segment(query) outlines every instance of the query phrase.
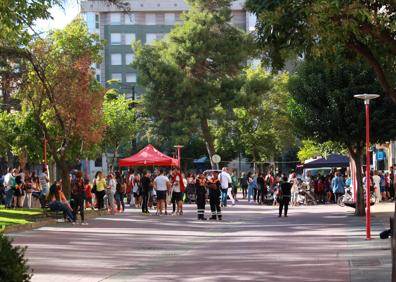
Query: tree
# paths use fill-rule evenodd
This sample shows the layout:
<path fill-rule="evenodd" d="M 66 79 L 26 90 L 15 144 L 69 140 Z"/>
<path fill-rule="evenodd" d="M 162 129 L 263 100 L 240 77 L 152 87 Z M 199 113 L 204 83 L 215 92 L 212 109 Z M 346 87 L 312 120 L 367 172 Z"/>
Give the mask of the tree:
<path fill-rule="evenodd" d="M 126 97 L 114 89 L 110 89 L 106 95 L 103 107 L 103 115 L 105 126 L 103 141 L 103 146 L 105 150 L 111 150 L 114 156 L 111 163 L 114 167 L 120 147 L 124 146 L 131 142 L 136 136 L 138 126 L 137 122 L 136 109 L 130 107 L 130 101 L 127 100 Z"/>
<path fill-rule="evenodd" d="M 38 39 L 31 44 L 31 51 L 28 55 L 27 73 L 23 79 L 24 83 L 19 95 L 23 108 L 22 112 L 29 111 L 34 115 L 42 134 L 42 139 L 47 139 L 50 152 L 61 173 L 65 194 L 69 195 L 69 172 L 76 162 L 82 155 L 83 150 L 88 150 L 90 146 L 100 143 L 103 130 L 102 110 L 104 91 L 100 85 L 93 76 L 91 69 L 92 63 L 100 61 L 100 52 L 103 46 L 97 35 L 89 34 L 85 25 L 81 20 L 75 20 L 63 30 L 55 31 L 43 39 Z"/>
<path fill-rule="evenodd" d="M 242 153 L 246 156 L 252 157 L 253 162 L 262 161 L 271 161 L 280 156 L 281 152 L 290 147 L 295 141 L 291 129 L 290 122 L 288 118 L 287 107 L 289 96 L 287 89 L 288 75 L 284 73 L 277 75 L 272 75 L 261 66 L 256 68 L 248 67 L 240 79 L 244 82 L 239 95 L 237 105 L 233 109 L 231 116 L 226 116 L 223 110 L 224 116 L 216 128 L 216 140 L 217 146 L 223 149 L 232 148 L 235 153 Z"/>
<path fill-rule="evenodd" d="M 343 1 L 339 0 L 327 1 L 316 0 L 308 1 L 293 0 L 289 1 L 275 1 L 247 0 L 246 8 L 256 14 L 258 18 L 257 29 L 259 44 L 264 48 L 264 57 L 277 69 L 282 68 L 285 61 L 292 55 L 333 54 L 339 50 L 345 48 L 363 57 L 373 70 L 383 90 L 391 97 L 392 101 L 396 104 L 396 90 L 395 86 L 396 78 L 396 5 L 394 0 L 372 1 Z"/>
<path fill-rule="evenodd" d="M 17 281 L 26 282 L 31 281 L 32 274 L 30 269 L 24 256 L 25 256 L 26 247 L 14 246 L 12 244 L 12 240 L 7 237 L 4 234 L 0 233 L 0 281 Z"/>
<path fill-rule="evenodd" d="M 332 141 L 327 141 L 323 143 L 319 143 L 312 140 L 306 139 L 307 140 L 302 140 L 302 146 L 298 152 L 297 155 L 300 162 L 303 162 L 309 159 L 314 158 L 319 156 L 323 156 L 324 157 L 331 154 L 346 154 L 347 152 L 348 151 L 339 144 Z"/>
<path fill-rule="evenodd" d="M 362 181 L 362 154 L 365 144 L 365 113 L 363 109 L 363 103 L 353 97 L 354 94 L 363 93 L 377 93 L 381 90 L 376 80 L 373 72 L 362 60 L 351 63 L 347 61 L 344 53 L 330 59 L 334 62 L 333 66 L 328 64 L 328 59 L 315 59 L 309 58 L 298 68 L 297 72 L 290 80 L 289 87 L 292 98 L 289 105 L 290 116 L 297 135 L 303 138 L 308 138 L 320 143 L 331 140 L 348 149 L 352 163 L 357 169 L 357 202 L 356 215 L 364 215 L 364 207 Z M 395 107 L 390 101 L 390 96 L 382 96 L 371 104 L 371 143 L 382 143 L 396 136 L 396 130 L 392 122 L 396 117 Z"/>
<path fill-rule="evenodd" d="M 183 24 L 177 26 L 167 35 L 166 39 L 153 45 L 144 46 L 137 44 L 135 48 L 136 56 L 134 66 L 139 72 L 139 83 L 145 88 L 144 101 L 145 111 L 153 118 L 153 122 L 159 128 L 163 135 L 173 134 L 188 136 L 199 130 L 207 145 L 208 153 L 210 157 L 215 153 L 214 139 L 210 124 L 210 120 L 216 119 L 215 109 L 218 105 L 226 109 L 231 109 L 234 101 L 234 96 L 238 93 L 240 85 L 235 80 L 239 75 L 251 54 L 252 39 L 249 35 L 230 24 L 231 16 L 230 1 L 221 0 L 213 1 L 190 1 L 191 9 L 183 15 Z"/>

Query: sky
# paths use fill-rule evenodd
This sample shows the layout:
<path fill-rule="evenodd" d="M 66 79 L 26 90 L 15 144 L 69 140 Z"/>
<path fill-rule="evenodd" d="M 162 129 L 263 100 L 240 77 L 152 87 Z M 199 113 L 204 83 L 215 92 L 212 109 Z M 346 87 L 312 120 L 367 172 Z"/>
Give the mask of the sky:
<path fill-rule="evenodd" d="M 43 32 L 45 33 L 52 29 L 59 29 L 64 27 L 74 19 L 78 15 L 79 11 L 79 5 L 77 0 L 72 0 L 64 2 L 63 8 L 59 7 L 55 7 L 50 10 L 53 19 L 45 20 L 40 20 L 35 23 L 35 28 L 36 32 Z"/>

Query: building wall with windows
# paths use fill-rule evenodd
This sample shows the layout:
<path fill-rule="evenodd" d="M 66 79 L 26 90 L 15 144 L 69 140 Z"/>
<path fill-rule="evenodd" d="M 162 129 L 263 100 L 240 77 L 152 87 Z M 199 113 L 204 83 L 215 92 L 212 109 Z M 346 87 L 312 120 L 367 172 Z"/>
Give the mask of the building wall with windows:
<path fill-rule="evenodd" d="M 145 44 L 151 44 L 156 40 L 161 40 L 172 28 L 176 24 L 181 22 L 181 14 L 189 9 L 188 4 L 183 0 L 130 0 L 131 13 L 123 13 L 114 6 L 106 4 L 105 1 L 99 1 L 83 0 L 80 2 L 81 8 L 81 13 L 87 23 L 90 32 L 99 34 L 101 38 L 105 39 L 107 43 L 103 52 L 104 61 L 100 64 L 95 66 L 97 80 L 105 85 L 108 80 L 119 80 L 123 89 L 127 93 L 130 98 L 137 97 L 142 91 L 136 86 L 137 76 L 136 71 L 129 65 L 133 62 L 134 56 L 131 45 L 134 41 L 139 40 Z M 249 32 L 253 31 L 256 21 L 254 16 L 246 12 L 243 8 L 245 0 L 238 0 L 233 2 L 232 7 L 233 16 L 232 21 L 233 24 Z"/>

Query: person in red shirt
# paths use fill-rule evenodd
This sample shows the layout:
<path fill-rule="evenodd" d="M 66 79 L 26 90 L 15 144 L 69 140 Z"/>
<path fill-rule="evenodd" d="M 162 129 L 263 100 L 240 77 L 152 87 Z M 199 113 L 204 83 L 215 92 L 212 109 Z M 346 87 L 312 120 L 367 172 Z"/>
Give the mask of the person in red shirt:
<path fill-rule="evenodd" d="M 91 208 L 93 210 L 95 209 L 93 204 L 92 201 L 92 189 L 88 178 L 84 179 L 84 189 L 86 200 L 86 208 Z"/>

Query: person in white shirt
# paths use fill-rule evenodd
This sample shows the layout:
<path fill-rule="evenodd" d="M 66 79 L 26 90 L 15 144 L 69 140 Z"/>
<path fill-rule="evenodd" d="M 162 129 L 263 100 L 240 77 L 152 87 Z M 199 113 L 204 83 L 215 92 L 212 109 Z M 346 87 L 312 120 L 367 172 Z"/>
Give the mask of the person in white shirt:
<path fill-rule="evenodd" d="M 165 208 L 166 194 L 168 189 L 170 189 L 171 185 L 169 179 L 164 174 L 163 168 L 159 170 L 159 174 L 154 180 L 154 189 L 156 190 L 157 198 L 157 215 L 162 215 Z"/>
<path fill-rule="evenodd" d="M 115 209 L 114 198 L 116 190 L 117 183 L 115 178 L 113 174 L 111 173 L 110 173 L 107 178 L 106 188 L 105 191 L 106 195 L 104 197 L 104 203 L 106 208 L 110 207 L 108 210 L 109 213 L 114 215 L 115 213 Z"/>
<path fill-rule="evenodd" d="M 227 196 L 230 197 L 231 201 L 232 201 L 232 205 L 235 205 L 235 200 L 233 196 L 232 195 L 232 180 L 227 168 L 225 167 L 223 167 L 218 179 L 220 180 L 221 188 L 221 192 L 222 206 L 227 207 Z"/>
<path fill-rule="evenodd" d="M 12 188 L 12 169 L 10 168 L 9 167 L 8 172 L 4 177 L 4 184 L 3 182 L 5 189 L 5 208 L 11 208 L 13 198 L 14 194 L 14 190 Z"/>
<path fill-rule="evenodd" d="M 46 196 L 49 192 L 49 181 L 48 172 L 46 167 L 44 167 L 41 174 L 39 175 L 39 179 L 43 195 Z"/>
<path fill-rule="evenodd" d="M 382 198 L 381 197 L 380 185 L 381 177 L 379 175 L 378 171 L 374 171 L 373 180 L 373 184 L 376 197 L 376 203 L 378 203 L 380 202 Z"/>

